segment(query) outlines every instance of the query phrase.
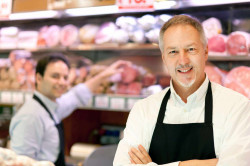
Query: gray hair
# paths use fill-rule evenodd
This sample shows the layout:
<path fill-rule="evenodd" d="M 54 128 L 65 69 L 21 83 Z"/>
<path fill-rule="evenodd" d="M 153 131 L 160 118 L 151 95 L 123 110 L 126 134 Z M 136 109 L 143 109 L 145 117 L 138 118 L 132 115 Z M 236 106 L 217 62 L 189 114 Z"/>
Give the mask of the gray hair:
<path fill-rule="evenodd" d="M 176 15 L 166 22 L 162 27 L 160 31 L 159 38 L 159 46 L 162 53 L 163 53 L 163 48 L 164 44 L 163 37 L 166 30 L 170 27 L 176 25 L 182 25 L 180 24 L 186 25 L 190 25 L 196 29 L 199 32 L 201 41 L 206 48 L 207 44 L 207 39 L 205 35 L 204 30 L 201 24 L 198 19 L 192 17 L 187 15 Z"/>

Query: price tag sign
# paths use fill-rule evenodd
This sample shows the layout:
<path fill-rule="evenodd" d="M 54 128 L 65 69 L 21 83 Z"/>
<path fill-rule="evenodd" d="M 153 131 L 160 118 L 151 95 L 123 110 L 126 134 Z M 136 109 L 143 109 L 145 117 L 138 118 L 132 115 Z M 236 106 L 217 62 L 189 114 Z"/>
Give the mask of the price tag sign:
<path fill-rule="evenodd" d="M 12 93 L 8 91 L 3 91 L 1 94 L 1 102 L 4 103 L 12 103 Z"/>
<path fill-rule="evenodd" d="M 110 101 L 110 108 L 113 109 L 125 109 L 125 98 L 111 98 Z"/>
<path fill-rule="evenodd" d="M 95 96 L 95 107 L 102 108 L 108 108 L 109 106 L 109 97 L 107 96 Z"/>
<path fill-rule="evenodd" d="M 11 14 L 12 4 L 12 0 L 0 0 L 0 19 L 3 18 L 9 18 L 7 17 Z"/>
<path fill-rule="evenodd" d="M 17 104 L 22 103 L 24 102 L 24 97 L 22 92 L 13 92 L 12 95 L 12 102 L 15 103 L 19 103 Z"/>
<path fill-rule="evenodd" d="M 116 3 L 119 9 L 122 10 L 153 10 L 154 8 L 154 0 L 116 0 Z"/>
<path fill-rule="evenodd" d="M 127 109 L 131 110 L 134 105 L 139 99 L 140 98 L 128 98 L 127 103 Z"/>

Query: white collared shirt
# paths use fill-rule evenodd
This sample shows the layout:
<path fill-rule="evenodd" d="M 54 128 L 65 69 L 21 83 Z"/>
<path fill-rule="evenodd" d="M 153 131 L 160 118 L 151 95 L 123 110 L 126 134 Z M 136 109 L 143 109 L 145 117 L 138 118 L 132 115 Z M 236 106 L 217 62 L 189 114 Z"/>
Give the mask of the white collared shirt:
<path fill-rule="evenodd" d="M 57 128 L 55 126 L 55 122 L 51 119 L 49 115 L 46 111 L 34 98 L 27 100 L 14 116 L 11 120 L 9 132 L 11 137 L 11 149 L 15 151 L 18 155 L 25 155 L 37 160 L 46 160 L 50 161 L 55 162 L 58 156 L 60 147 L 59 144 L 59 136 Z M 87 104 L 92 95 L 88 88 L 83 84 L 79 84 L 63 95 L 54 102 L 49 99 L 40 93 L 36 91 L 34 92 L 48 108 L 57 124 L 58 123 L 74 111 L 76 108 Z"/>
<path fill-rule="evenodd" d="M 250 100 L 244 96 L 236 92 L 215 83 L 211 83 L 213 99 L 213 126 L 215 150 L 216 156 L 219 160 L 217 166 L 249 166 L 250 164 L 250 105 Z M 128 153 L 131 147 L 136 147 L 140 144 L 145 147 L 146 150 L 149 151 L 151 141 L 162 100 L 169 88 L 167 88 L 159 93 L 150 96 L 137 102 L 132 109 L 129 115 L 124 133 L 124 137 L 120 142 L 114 160 L 114 166 L 130 166 L 130 159 Z M 187 98 L 187 103 L 184 103 L 175 91 L 171 82 L 171 94 L 167 106 L 163 123 L 177 124 L 186 123 L 200 123 L 204 122 L 205 97 L 209 81 L 206 76 L 206 79 L 196 92 L 195 92 Z M 172 162 L 174 163 L 164 164 L 161 166 L 178 166 L 180 162 Z M 157 166 L 156 163 L 151 162 L 146 166 Z"/>

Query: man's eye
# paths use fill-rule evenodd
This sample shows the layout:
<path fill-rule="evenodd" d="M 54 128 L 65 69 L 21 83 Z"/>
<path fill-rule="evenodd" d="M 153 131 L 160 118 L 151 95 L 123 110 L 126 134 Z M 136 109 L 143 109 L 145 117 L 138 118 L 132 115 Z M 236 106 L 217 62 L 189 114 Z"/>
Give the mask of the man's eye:
<path fill-rule="evenodd" d="M 191 52 L 195 51 L 195 48 L 188 48 L 188 51 Z"/>
<path fill-rule="evenodd" d="M 174 54 L 178 52 L 175 50 L 173 50 L 168 53 L 170 54 Z"/>
<path fill-rule="evenodd" d="M 59 75 L 58 74 L 54 74 L 53 73 L 52 78 L 58 79 L 59 77 Z"/>

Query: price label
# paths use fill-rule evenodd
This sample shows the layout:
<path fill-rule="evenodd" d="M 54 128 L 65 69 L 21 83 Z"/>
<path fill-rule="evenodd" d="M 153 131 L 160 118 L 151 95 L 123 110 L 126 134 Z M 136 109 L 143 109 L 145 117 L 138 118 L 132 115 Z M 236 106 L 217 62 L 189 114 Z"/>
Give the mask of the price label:
<path fill-rule="evenodd" d="M 154 0 L 116 0 L 116 3 L 119 9 L 122 10 L 153 10 L 154 8 Z"/>
<path fill-rule="evenodd" d="M 1 94 L 1 102 L 4 103 L 12 103 L 12 93 L 7 91 L 3 91 Z"/>
<path fill-rule="evenodd" d="M 9 18 L 7 17 L 11 14 L 12 4 L 12 0 L 0 0 L 0 18 Z"/>
<path fill-rule="evenodd" d="M 139 99 L 140 98 L 128 98 L 127 103 L 127 109 L 130 109 L 128 110 L 132 109 L 132 108 L 134 105 Z"/>
<path fill-rule="evenodd" d="M 15 103 L 23 103 L 24 101 L 24 97 L 22 92 L 13 92 L 12 95 L 12 102 Z"/>
<path fill-rule="evenodd" d="M 109 100 L 108 96 L 95 96 L 95 107 L 102 108 L 108 108 L 109 106 Z"/>
<path fill-rule="evenodd" d="M 123 98 L 111 98 L 110 101 L 110 108 L 115 109 L 125 109 L 125 99 Z"/>

